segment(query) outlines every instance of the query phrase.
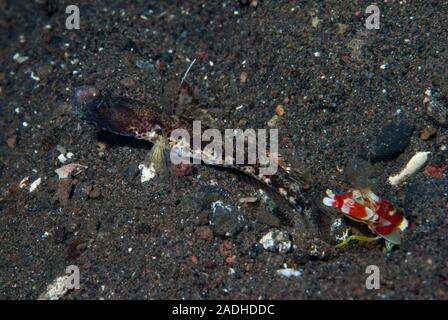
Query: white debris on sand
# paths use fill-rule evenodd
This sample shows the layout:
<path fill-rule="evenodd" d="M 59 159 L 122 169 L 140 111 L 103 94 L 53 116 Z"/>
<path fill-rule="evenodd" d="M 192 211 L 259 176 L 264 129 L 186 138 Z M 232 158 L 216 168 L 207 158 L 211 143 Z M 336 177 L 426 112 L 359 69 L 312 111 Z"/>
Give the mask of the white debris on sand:
<path fill-rule="evenodd" d="M 243 197 L 239 199 L 239 202 L 242 203 L 247 203 L 252 204 L 258 201 L 258 198 L 254 197 Z"/>
<path fill-rule="evenodd" d="M 74 174 L 79 174 L 82 170 L 87 169 L 87 166 L 82 165 L 77 163 L 71 163 L 73 164 L 69 164 L 62 166 L 62 167 L 55 170 L 55 171 L 58 175 L 59 179 L 63 179 L 68 178 L 71 173 L 76 170 L 78 171 Z"/>
<path fill-rule="evenodd" d="M 25 188 L 28 184 L 29 180 L 29 176 L 28 176 L 24 178 L 20 181 L 19 186 L 21 189 Z"/>
<path fill-rule="evenodd" d="M 33 182 L 31 184 L 29 188 L 29 191 L 30 193 L 36 190 L 37 187 L 41 184 L 42 180 L 40 177 Z"/>
<path fill-rule="evenodd" d="M 22 56 L 18 53 L 15 53 L 13 57 L 13 61 L 14 59 L 17 63 L 21 64 L 28 60 L 30 58 L 27 56 Z"/>
<path fill-rule="evenodd" d="M 417 152 L 409 161 L 406 165 L 406 166 L 399 174 L 392 176 L 389 177 L 388 180 L 391 185 L 396 186 L 400 184 L 423 167 L 427 161 L 429 156 L 430 152 Z"/>
<path fill-rule="evenodd" d="M 292 243 L 291 243 L 289 235 L 277 229 L 272 229 L 260 239 L 259 243 L 262 244 L 263 248 L 266 250 L 274 252 L 276 251 L 280 253 L 285 253 L 289 252 L 292 248 Z"/>
<path fill-rule="evenodd" d="M 70 276 L 66 275 L 56 278 L 51 284 L 47 286 L 47 290 L 40 295 L 39 294 L 38 300 L 58 300 L 66 294 L 69 290 L 67 286 L 68 281 Z"/>
<path fill-rule="evenodd" d="M 67 160 L 67 159 L 64 154 L 60 154 L 57 158 L 61 163 L 65 163 Z"/>
<path fill-rule="evenodd" d="M 280 269 L 276 270 L 276 273 L 281 276 L 288 277 L 300 277 L 302 274 L 302 272 L 298 270 L 291 268 L 283 268 L 285 269 Z"/>
<path fill-rule="evenodd" d="M 143 183 L 148 181 L 154 178 L 156 174 L 156 171 L 153 163 L 150 163 L 148 167 L 144 164 L 140 164 L 139 167 L 138 167 L 141 172 L 141 182 Z"/>

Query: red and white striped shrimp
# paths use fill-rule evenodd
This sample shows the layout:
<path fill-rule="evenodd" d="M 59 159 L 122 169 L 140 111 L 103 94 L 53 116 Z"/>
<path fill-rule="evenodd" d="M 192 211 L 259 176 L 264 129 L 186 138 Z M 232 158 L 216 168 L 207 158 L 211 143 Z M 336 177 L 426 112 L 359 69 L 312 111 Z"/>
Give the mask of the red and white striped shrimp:
<path fill-rule="evenodd" d="M 370 190 L 353 190 L 349 192 L 341 194 L 335 194 L 331 191 L 327 189 L 327 197 L 323 198 L 323 203 L 328 206 L 337 208 L 346 216 L 352 220 L 366 224 L 373 233 L 393 244 L 401 244 L 402 235 L 408 226 L 408 221 L 403 215 L 401 211 L 386 200 L 376 195 Z M 372 240 L 368 238 L 353 236 L 352 239 L 365 240 Z"/>

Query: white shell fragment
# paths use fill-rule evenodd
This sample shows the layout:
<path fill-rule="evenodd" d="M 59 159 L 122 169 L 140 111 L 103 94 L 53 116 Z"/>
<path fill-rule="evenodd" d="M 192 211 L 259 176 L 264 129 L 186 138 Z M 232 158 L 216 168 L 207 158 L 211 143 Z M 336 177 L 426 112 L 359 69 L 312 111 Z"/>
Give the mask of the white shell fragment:
<path fill-rule="evenodd" d="M 28 184 L 29 180 L 29 176 L 28 176 L 24 178 L 20 181 L 19 186 L 21 189 L 25 188 Z"/>
<path fill-rule="evenodd" d="M 47 290 L 38 297 L 38 300 L 58 300 L 66 294 L 69 290 L 67 286 L 67 285 L 69 278 L 66 274 L 66 276 L 62 276 L 55 279 L 51 284 L 47 286 Z"/>
<path fill-rule="evenodd" d="M 391 185 L 396 186 L 403 182 L 404 181 L 423 167 L 427 161 L 429 156 L 430 152 L 417 152 L 409 161 L 406 165 L 406 166 L 399 174 L 392 176 L 389 177 L 388 180 Z"/>
<path fill-rule="evenodd" d="M 60 154 L 57 158 L 61 163 L 65 163 L 67 160 L 67 159 L 64 154 Z"/>
<path fill-rule="evenodd" d="M 276 270 L 276 273 L 281 276 L 288 277 L 300 277 L 302 274 L 302 272 L 298 270 L 291 268 L 283 268 L 285 269 L 280 269 Z"/>
<path fill-rule="evenodd" d="M 154 178 L 156 174 L 156 171 L 153 163 L 150 163 L 148 167 L 144 164 L 140 164 L 139 167 L 138 167 L 141 172 L 141 183 L 143 183 L 150 180 Z"/>
<path fill-rule="evenodd" d="M 28 60 L 30 58 L 27 56 L 21 56 L 20 53 L 15 53 L 13 57 L 13 61 L 14 59 L 17 63 L 21 64 Z"/>
<path fill-rule="evenodd" d="M 29 191 L 30 193 L 36 190 L 37 187 L 41 184 L 42 180 L 40 177 L 33 182 L 31 184 L 29 188 Z"/>
<path fill-rule="evenodd" d="M 68 178 L 71 173 L 76 170 L 78 171 L 76 174 L 80 173 L 83 169 L 87 169 L 87 166 L 82 165 L 75 163 L 71 163 L 73 164 L 69 164 L 62 166 L 62 167 L 55 170 L 55 171 L 58 175 L 59 179 L 63 179 Z"/>

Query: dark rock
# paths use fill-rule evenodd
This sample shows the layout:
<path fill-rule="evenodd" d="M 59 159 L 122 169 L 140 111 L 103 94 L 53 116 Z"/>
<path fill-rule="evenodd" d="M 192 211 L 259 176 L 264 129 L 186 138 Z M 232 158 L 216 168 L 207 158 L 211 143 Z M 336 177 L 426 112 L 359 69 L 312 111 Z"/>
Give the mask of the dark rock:
<path fill-rule="evenodd" d="M 210 216 L 210 224 L 214 232 L 215 233 L 222 236 L 233 237 L 241 231 L 244 226 L 244 217 L 242 213 L 229 205 L 224 205 L 222 201 L 217 201 L 212 204 L 212 212 Z"/>
<path fill-rule="evenodd" d="M 257 257 L 263 250 L 262 246 L 259 244 L 257 243 L 253 245 L 249 251 L 248 254 L 251 259 L 256 259 Z"/>
<path fill-rule="evenodd" d="M 373 144 L 361 147 L 359 154 L 362 158 L 369 160 L 373 163 L 381 161 L 389 161 L 398 157 L 410 144 L 410 138 L 414 129 L 413 126 L 404 122 L 390 122 L 381 129 Z"/>
<path fill-rule="evenodd" d="M 138 164 L 135 162 L 131 162 L 126 169 L 124 173 L 124 176 L 129 179 L 133 179 L 139 172 Z"/>

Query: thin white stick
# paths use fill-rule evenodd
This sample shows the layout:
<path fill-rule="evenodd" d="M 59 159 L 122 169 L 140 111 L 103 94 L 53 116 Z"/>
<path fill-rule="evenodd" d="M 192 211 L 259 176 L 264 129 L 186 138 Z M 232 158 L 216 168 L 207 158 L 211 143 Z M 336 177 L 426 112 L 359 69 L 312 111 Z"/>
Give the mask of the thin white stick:
<path fill-rule="evenodd" d="M 191 68 L 195 62 L 196 61 L 196 57 L 191 63 L 187 70 L 186 71 L 181 81 L 180 85 L 182 85 L 186 78 Z"/>

